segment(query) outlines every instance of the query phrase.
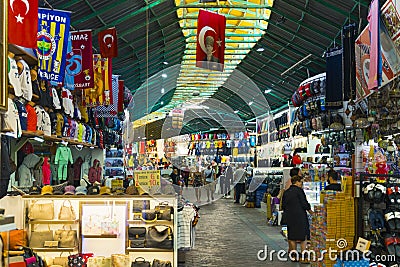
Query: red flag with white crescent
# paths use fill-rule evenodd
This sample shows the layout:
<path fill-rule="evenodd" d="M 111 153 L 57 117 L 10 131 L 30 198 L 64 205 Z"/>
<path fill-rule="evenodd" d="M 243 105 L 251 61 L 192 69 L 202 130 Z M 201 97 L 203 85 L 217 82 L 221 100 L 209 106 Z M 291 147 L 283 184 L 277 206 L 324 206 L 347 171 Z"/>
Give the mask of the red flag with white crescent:
<path fill-rule="evenodd" d="M 23 0 L 17 1 L 13 0 L 9 0 L 8 9 L 8 43 L 14 44 L 29 48 L 37 48 L 38 17 L 38 0 Z"/>
<path fill-rule="evenodd" d="M 197 31 L 196 63 L 197 67 L 209 69 L 214 70 L 223 71 L 224 65 L 225 34 L 226 22 L 226 17 L 222 15 L 212 12 L 204 10 L 200 10 L 199 13 Z"/>
<path fill-rule="evenodd" d="M 98 41 L 99 43 L 101 56 L 104 58 L 110 58 L 117 57 L 118 55 L 118 48 L 117 35 L 116 28 L 110 28 L 99 32 L 98 37 Z"/>

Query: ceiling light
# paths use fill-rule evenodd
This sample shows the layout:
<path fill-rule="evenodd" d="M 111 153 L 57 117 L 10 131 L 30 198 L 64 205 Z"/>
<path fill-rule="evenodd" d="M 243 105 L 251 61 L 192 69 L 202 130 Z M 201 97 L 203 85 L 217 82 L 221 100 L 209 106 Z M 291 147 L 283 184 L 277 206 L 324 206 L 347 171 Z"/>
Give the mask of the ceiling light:
<path fill-rule="evenodd" d="M 271 89 L 267 89 L 263 92 L 266 94 L 270 93 L 272 90 Z"/>
<path fill-rule="evenodd" d="M 164 73 L 160 76 L 162 76 L 162 78 L 167 78 L 167 74 Z"/>
<path fill-rule="evenodd" d="M 253 101 L 251 101 L 247 104 L 250 105 L 254 104 L 253 103 Z"/>
<path fill-rule="evenodd" d="M 164 94 L 165 93 L 165 89 L 163 87 L 161 90 L 161 94 Z"/>
<path fill-rule="evenodd" d="M 214 131 L 219 130 L 219 128 L 210 128 L 210 131 Z"/>
<path fill-rule="evenodd" d="M 163 105 L 164 103 L 165 102 L 161 101 L 160 104 Z"/>
<path fill-rule="evenodd" d="M 239 110 L 235 110 L 234 112 L 235 114 L 239 113 Z"/>
<path fill-rule="evenodd" d="M 259 48 L 255 51 L 259 52 L 263 52 L 265 49 L 262 47 Z"/>
<path fill-rule="evenodd" d="M 165 61 L 163 63 L 164 65 L 168 65 L 169 63 Z"/>

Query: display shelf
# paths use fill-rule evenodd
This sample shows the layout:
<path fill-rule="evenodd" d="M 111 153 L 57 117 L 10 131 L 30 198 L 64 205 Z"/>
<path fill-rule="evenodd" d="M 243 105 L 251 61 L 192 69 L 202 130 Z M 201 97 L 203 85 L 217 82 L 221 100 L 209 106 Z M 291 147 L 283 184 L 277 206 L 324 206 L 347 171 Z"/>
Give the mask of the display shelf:
<path fill-rule="evenodd" d="M 85 235 L 85 234 L 81 236 L 84 238 L 118 238 L 118 235 L 116 234 L 110 234 L 94 235 Z"/>
<path fill-rule="evenodd" d="M 31 249 L 37 252 L 73 252 L 78 250 L 78 247 L 68 248 L 61 248 L 57 247 L 59 248 L 33 248 Z"/>
<path fill-rule="evenodd" d="M 144 224 L 161 225 L 173 225 L 173 221 L 171 220 L 172 221 L 164 220 L 159 220 L 148 222 L 141 220 L 128 220 L 127 223 L 130 224 Z"/>
<path fill-rule="evenodd" d="M 129 248 L 131 247 L 127 248 L 127 251 L 132 252 L 172 252 L 175 250 L 171 249 L 167 249 L 153 248 Z"/>
<path fill-rule="evenodd" d="M 8 44 L 8 51 L 13 53 L 16 56 L 23 56 L 24 60 L 29 64 L 27 65 L 36 65 L 38 64 L 38 60 L 36 56 L 34 54 L 33 49 L 24 48 L 13 44 Z"/>
<path fill-rule="evenodd" d="M 75 224 L 79 222 L 78 218 L 77 220 L 29 220 L 29 224 Z"/>

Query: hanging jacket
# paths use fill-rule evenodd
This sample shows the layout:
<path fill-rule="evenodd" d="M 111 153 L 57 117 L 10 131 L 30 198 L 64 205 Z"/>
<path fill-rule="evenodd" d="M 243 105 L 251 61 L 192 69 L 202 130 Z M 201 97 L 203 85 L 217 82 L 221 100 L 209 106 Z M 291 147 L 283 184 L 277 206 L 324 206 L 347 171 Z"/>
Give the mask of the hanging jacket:
<path fill-rule="evenodd" d="M 29 66 L 23 59 L 19 59 L 21 60 L 18 60 L 18 63 L 22 64 L 23 69 L 19 77 L 22 93 L 22 97 L 27 100 L 30 101 L 32 100 L 32 87 L 30 70 Z"/>
<path fill-rule="evenodd" d="M 44 135 L 50 136 L 51 134 L 51 123 L 49 114 L 44 110 L 44 108 L 36 104 L 35 109 L 37 117 L 37 130 L 45 132 L 44 133 Z"/>
<path fill-rule="evenodd" d="M 8 77 L 8 82 L 13 86 L 14 90 L 14 94 L 18 97 L 22 96 L 22 92 L 21 85 L 19 78 L 18 67 L 16 62 L 15 59 L 8 56 L 8 64 L 9 68 Z"/>
<path fill-rule="evenodd" d="M 12 171 L 10 167 L 10 160 L 9 151 L 8 147 L 9 147 L 7 140 L 7 137 L 3 136 L 1 138 L 1 166 L 0 187 L 0 199 L 4 197 L 7 193 L 10 177 Z"/>
<path fill-rule="evenodd" d="M 42 181 L 43 185 L 50 185 L 51 177 L 51 173 L 50 164 L 47 157 L 45 157 L 44 160 L 42 167 L 42 176 L 43 174 Z"/>
<path fill-rule="evenodd" d="M 64 125 L 64 118 L 62 114 L 60 113 L 56 113 L 56 133 L 57 137 L 62 137 Z"/>
<path fill-rule="evenodd" d="M 22 130 L 27 130 L 27 111 L 25 107 L 24 100 L 16 100 L 15 103 L 17 107 L 18 110 L 21 127 Z"/>
<path fill-rule="evenodd" d="M 82 170 L 82 165 L 84 161 L 83 161 L 82 157 L 78 157 L 75 162 L 73 166 L 74 170 L 73 173 L 74 171 L 74 180 L 78 180 L 78 182 L 81 178 Z"/>
<path fill-rule="evenodd" d="M 19 181 L 19 186 L 24 187 L 30 187 L 32 186 L 34 181 L 33 174 L 33 170 L 42 160 L 42 158 L 41 158 L 35 154 L 31 153 L 33 154 L 28 154 L 24 159 L 21 165 L 18 169 Z"/>
<path fill-rule="evenodd" d="M 102 167 L 101 169 L 99 160 L 95 159 L 93 162 L 93 166 L 89 168 L 89 182 L 93 184 L 95 182 L 99 182 L 100 184 L 102 173 Z"/>
<path fill-rule="evenodd" d="M 59 100 L 58 94 L 56 88 L 52 87 L 51 90 L 53 103 L 53 107 L 57 110 L 61 109 L 60 98 Z"/>
<path fill-rule="evenodd" d="M 72 117 L 74 116 L 74 110 L 73 97 L 71 93 L 67 88 L 66 90 L 63 86 L 62 91 L 62 103 L 65 114 L 66 114 Z"/>
<path fill-rule="evenodd" d="M 55 164 L 64 164 L 73 163 L 73 160 L 71 150 L 69 147 L 62 145 L 57 148 L 55 160 Z"/>
<path fill-rule="evenodd" d="M 81 175 L 83 179 L 84 178 L 87 179 L 88 177 L 89 170 L 91 165 L 91 160 L 92 158 L 90 154 L 87 154 L 84 159 L 84 162 L 82 164 L 82 171 Z"/>

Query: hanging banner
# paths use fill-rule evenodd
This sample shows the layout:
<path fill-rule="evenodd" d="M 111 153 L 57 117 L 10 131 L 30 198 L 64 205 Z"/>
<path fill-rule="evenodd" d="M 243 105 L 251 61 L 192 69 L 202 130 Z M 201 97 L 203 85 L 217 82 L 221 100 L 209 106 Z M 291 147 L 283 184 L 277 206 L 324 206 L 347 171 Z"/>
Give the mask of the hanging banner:
<path fill-rule="evenodd" d="M 117 57 L 118 55 L 118 49 L 117 34 L 115 26 L 114 28 L 107 29 L 100 32 L 99 31 L 98 38 L 98 44 L 99 42 L 101 56 L 105 58 L 110 58 Z"/>
<path fill-rule="evenodd" d="M 149 192 L 150 188 L 154 186 L 160 186 L 160 171 L 158 170 L 148 170 L 144 171 L 134 171 L 135 186 L 137 187 L 141 187 L 145 192 Z"/>
<path fill-rule="evenodd" d="M 100 54 L 94 54 L 93 57 L 94 84 L 93 88 L 85 89 L 85 105 L 91 107 L 103 106 L 107 106 L 111 104 L 110 93 L 110 88 L 112 88 L 112 84 L 111 75 L 112 77 L 111 59 L 106 58 L 102 58 Z"/>
<path fill-rule="evenodd" d="M 70 59 L 71 59 L 70 55 L 72 54 L 72 49 L 71 32 L 69 35 L 67 49 L 67 59 L 65 76 L 64 81 L 64 88 L 69 90 L 72 91 L 74 90 L 74 76 L 69 74 L 69 72 L 68 70 L 70 65 L 73 64 Z"/>
<path fill-rule="evenodd" d="M 65 72 L 66 58 L 70 25 L 70 12 L 50 9 L 39 8 L 38 17 L 37 50 L 36 51 L 39 65 L 38 74 L 41 79 L 55 83 L 59 83 L 63 82 Z"/>
<path fill-rule="evenodd" d="M 200 9 L 198 18 L 197 35 L 196 60 L 196 67 L 204 68 L 212 70 L 223 71 L 224 65 L 225 34 L 226 22 L 225 16 L 212 12 Z"/>
<path fill-rule="evenodd" d="M 378 89 L 382 82 L 382 60 L 381 53 L 380 30 L 380 17 L 379 0 L 372 0 L 369 13 L 368 15 L 370 43 L 370 57 L 369 72 L 368 89 L 373 90 Z"/>
<path fill-rule="evenodd" d="M 74 76 L 74 85 L 75 89 L 80 89 L 93 88 L 94 86 L 93 62 L 92 43 L 92 34 L 91 30 L 83 30 L 81 31 L 75 31 L 71 33 L 72 48 L 72 52 L 67 55 L 67 67 L 66 67 L 68 75 Z"/>
<path fill-rule="evenodd" d="M 109 118 L 114 118 L 118 117 L 118 113 L 119 101 L 124 101 L 120 99 L 120 88 L 119 75 L 112 75 L 112 90 L 110 93 L 111 98 L 112 102 L 110 105 L 106 106 L 98 106 L 95 110 L 98 117 Z"/>
<path fill-rule="evenodd" d="M 356 64 L 357 94 L 357 100 L 361 100 L 362 98 L 366 97 L 372 93 L 372 91 L 368 89 L 369 74 L 370 66 L 370 38 L 367 26 L 356 40 L 355 48 Z M 381 86 L 383 86 L 399 73 L 400 69 L 400 56 L 389 34 L 387 29 L 381 19 L 380 22 L 380 38 L 381 46 L 382 68 L 382 82 Z M 381 13 L 381 18 L 386 17 L 384 10 Z M 384 8 L 387 6 L 385 3 Z"/>
<path fill-rule="evenodd" d="M 33 0 L 19 1 L 9 0 L 8 9 L 8 43 L 14 44 L 29 48 L 37 48 L 37 35 L 38 15 L 37 17 L 38 9 L 38 0 Z"/>

